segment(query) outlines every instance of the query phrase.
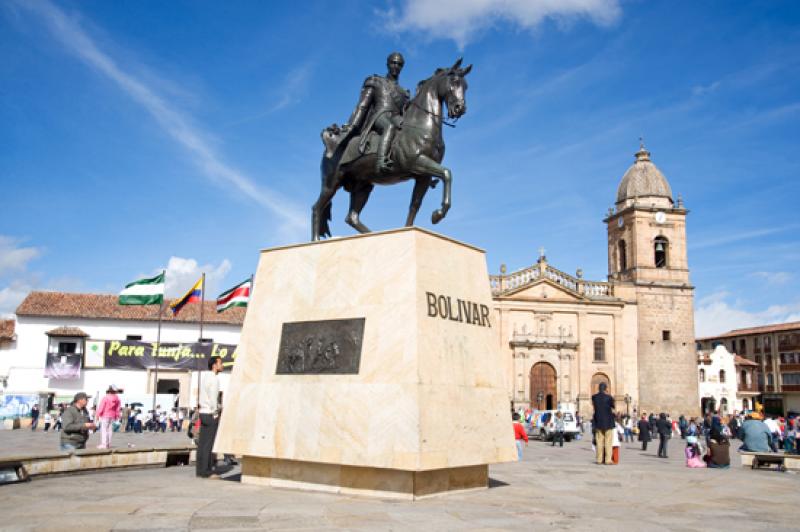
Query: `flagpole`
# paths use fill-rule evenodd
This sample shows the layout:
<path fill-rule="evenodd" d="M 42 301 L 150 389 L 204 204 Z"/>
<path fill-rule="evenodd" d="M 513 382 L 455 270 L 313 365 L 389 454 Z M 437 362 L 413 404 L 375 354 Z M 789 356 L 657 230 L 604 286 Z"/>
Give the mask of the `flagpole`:
<path fill-rule="evenodd" d="M 162 299 L 159 305 L 158 319 L 157 336 L 156 346 L 153 352 L 155 359 L 154 384 L 153 389 L 153 406 L 152 404 L 153 415 L 155 415 L 158 381 L 158 374 L 159 360 L 158 353 L 160 349 L 160 344 L 164 303 L 164 297 L 162 293 Z M 162 270 L 162 275 L 165 275 L 165 270 Z"/>
<path fill-rule="evenodd" d="M 200 322 L 200 327 L 198 343 L 202 344 L 203 332 L 204 310 L 205 282 L 205 273 L 202 274 L 201 289 L 201 299 Z M 200 399 L 201 377 L 202 367 L 198 369 L 197 389 L 198 388 L 197 402 L 198 412 L 199 412 L 200 403 Z M 202 360 L 198 356 L 198 361 Z"/>

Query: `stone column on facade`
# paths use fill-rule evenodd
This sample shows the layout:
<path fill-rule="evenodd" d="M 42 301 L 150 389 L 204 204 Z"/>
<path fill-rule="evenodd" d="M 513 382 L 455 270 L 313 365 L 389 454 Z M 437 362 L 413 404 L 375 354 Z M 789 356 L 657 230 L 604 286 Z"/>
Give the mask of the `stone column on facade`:
<path fill-rule="evenodd" d="M 624 369 L 622 359 L 622 353 L 623 349 L 622 342 L 623 337 L 622 324 L 622 319 L 612 315 L 614 340 L 613 342 L 614 356 L 614 375 L 615 383 L 613 387 L 615 395 L 619 400 L 623 399 L 628 390 L 624 383 Z"/>
<path fill-rule="evenodd" d="M 565 394 L 568 388 L 568 379 L 567 370 L 565 370 L 565 354 L 560 346 L 556 351 L 558 359 L 558 394 L 557 403 L 561 403 L 568 400 L 568 393 Z"/>

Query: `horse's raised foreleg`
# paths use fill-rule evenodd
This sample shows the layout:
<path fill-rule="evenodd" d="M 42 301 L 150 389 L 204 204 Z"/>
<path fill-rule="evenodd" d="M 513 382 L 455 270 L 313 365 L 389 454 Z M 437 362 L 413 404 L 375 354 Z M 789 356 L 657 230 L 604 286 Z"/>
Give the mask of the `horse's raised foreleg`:
<path fill-rule="evenodd" d="M 367 183 L 363 183 L 356 186 L 350 193 L 350 209 L 345 221 L 349 225 L 361 233 L 367 233 L 371 231 L 359 220 L 360 213 L 367 202 L 374 185 Z"/>
<path fill-rule="evenodd" d="M 410 227 L 413 226 L 417 213 L 421 206 L 424 197 L 428 189 L 431 185 L 431 178 L 429 177 L 420 178 L 416 178 L 415 186 L 414 187 L 410 204 L 408 216 L 406 222 L 406 227 Z"/>
<path fill-rule="evenodd" d="M 443 182 L 443 193 L 441 207 L 432 213 L 431 222 L 436 224 L 445 217 L 451 206 L 451 191 L 452 175 L 450 170 L 425 155 L 421 155 L 417 158 L 414 170 L 418 173 L 426 173 L 441 178 Z"/>

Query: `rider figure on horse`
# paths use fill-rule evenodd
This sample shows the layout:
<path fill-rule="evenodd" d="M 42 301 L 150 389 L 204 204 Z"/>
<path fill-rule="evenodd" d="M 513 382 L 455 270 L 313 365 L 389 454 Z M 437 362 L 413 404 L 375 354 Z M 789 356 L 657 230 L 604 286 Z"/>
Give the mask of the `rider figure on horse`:
<path fill-rule="evenodd" d="M 342 131 L 347 136 L 351 131 L 360 133 L 359 152 L 364 153 L 370 132 L 375 131 L 379 136 L 377 151 L 376 170 L 380 174 L 391 169 L 391 162 L 388 155 L 391 144 L 397 129 L 401 126 L 403 111 L 410 98 L 410 93 L 397 82 L 404 63 L 404 58 L 399 52 L 392 52 L 387 59 L 387 73 L 385 77 L 374 75 L 367 78 L 362 87 L 359 101 L 348 122 L 342 126 Z"/>

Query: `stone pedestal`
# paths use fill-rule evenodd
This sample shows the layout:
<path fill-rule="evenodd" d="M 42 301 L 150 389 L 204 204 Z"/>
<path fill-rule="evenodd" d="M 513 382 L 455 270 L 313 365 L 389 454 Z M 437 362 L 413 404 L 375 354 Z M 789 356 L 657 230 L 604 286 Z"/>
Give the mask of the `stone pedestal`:
<path fill-rule="evenodd" d="M 276 486 L 408 498 L 487 486 L 489 464 L 517 459 L 513 435 L 484 253 L 478 249 L 416 227 L 267 250 L 262 252 L 214 450 L 243 456 L 242 481 Z"/>

